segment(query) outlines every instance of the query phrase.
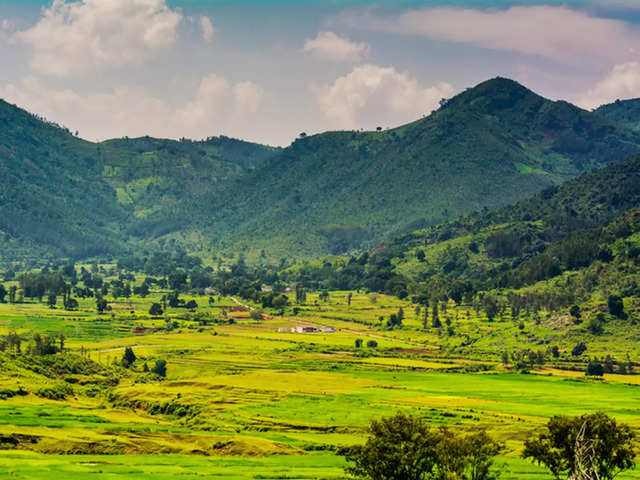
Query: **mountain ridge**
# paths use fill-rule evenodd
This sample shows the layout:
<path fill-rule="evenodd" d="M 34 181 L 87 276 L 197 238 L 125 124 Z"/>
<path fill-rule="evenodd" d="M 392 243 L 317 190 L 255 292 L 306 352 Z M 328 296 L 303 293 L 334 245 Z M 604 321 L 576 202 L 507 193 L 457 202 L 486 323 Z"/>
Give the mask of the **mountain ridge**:
<path fill-rule="evenodd" d="M 344 253 L 373 245 L 401 233 L 436 224 L 482 208 L 496 209 L 599 167 L 640 152 L 640 133 L 619 125 L 597 113 L 588 112 L 563 101 L 551 102 L 514 81 L 497 77 L 458 94 L 429 116 L 387 131 L 335 131 L 299 138 L 283 150 L 217 136 L 203 141 L 153 139 L 149 137 L 115 139 L 94 144 L 74 137 L 69 131 L 41 121 L 37 117 L 4 104 L 0 110 L 0 131 L 6 133 L 0 143 L 0 168 L 21 172 L 0 185 L 0 193 L 13 202 L 3 204 L 3 241 L 20 240 L 32 246 L 41 245 L 55 254 L 83 257 L 178 246 L 207 255 L 242 253 L 247 259 L 320 256 L 327 253 Z M 37 219 L 41 215 L 53 218 L 40 229 Z M 36 174 L 41 166 L 50 169 L 46 176 Z"/>

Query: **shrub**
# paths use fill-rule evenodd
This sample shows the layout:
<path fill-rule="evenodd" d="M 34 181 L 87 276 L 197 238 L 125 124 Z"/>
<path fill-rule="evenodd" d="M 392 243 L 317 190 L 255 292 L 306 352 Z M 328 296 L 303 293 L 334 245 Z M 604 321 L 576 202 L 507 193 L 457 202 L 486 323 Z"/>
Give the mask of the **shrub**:
<path fill-rule="evenodd" d="M 571 351 L 572 356 L 579 356 L 583 354 L 587 349 L 587 345 L 583 342 L 579 342 L 573 347 L 572 352 Z"/>
<path fill-rule="evenodd" d="M 153 316 L 159 316 L 163 314 L 163 311 L 162 306 L 158 303 L 153 303 L 150 308 L 149 310 L 149 314 Z"/>
<path fill-rule="evenodd" d="M 166 377 L 166 373 L 167 373 L 166 367 L 167 363 L 166 360 L 157 360 L 151 370 L 151 372 L 161 377 Z"/>

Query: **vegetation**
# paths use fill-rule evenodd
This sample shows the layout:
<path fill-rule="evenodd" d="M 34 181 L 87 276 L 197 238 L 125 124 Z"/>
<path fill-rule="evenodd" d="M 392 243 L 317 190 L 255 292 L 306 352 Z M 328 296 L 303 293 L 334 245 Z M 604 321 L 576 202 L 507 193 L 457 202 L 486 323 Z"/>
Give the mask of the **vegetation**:
<path fill-rule="evenodd" d="M 635 435 L 627 425 L 620 425 L 613 419 L 602 413 L 596 413 L 575 418 L 555 417 L 549 420 L 543 432 L 536 437 L 525 442 L 524 457 L 531 458 L 547 467 L 556 478 L 597 478 L 610 480 L 616 477 L 620 472 L 633 467 L 635 456 L 633 442 Z"/>
<path fill-rule="evenodd" d="M 355 465 L 345 470 L 357 478 L 372 480 L 400 480 L 447 479 L 489 480 L 497 478 L 498 474 L 492 471 L 493 458 L 501 451 L 501 446 L 489 438 L 484 431 L 466 436 L 456 435 L 444 427 L 433 430 L 418 418 L 399 414 L 394 417 L 372 422 L 370 428 L 371 434 L 364 446 L 352 448 L 347 457 Z"/>
<path fill-rule="evenodd" d="M 198 142 L 127 138 L 94 144 L 7 104 L 0 104 L 0 168 L 5 168 L 0 197 L 4 212 L 0 226 L 0 470 L 15 478 L 177 478 L 339 478 L 477 480 L 545 478 L 545 469 L 557 478 L 591 479 L 634 478 L 640 351 L 640 156 L 617 160 L 639 150 L 640 136 L 629 128 L 562 102 L 549 102 L 509 80 L 493 79 L 450 100 L 429 117 L 394 130 L 303 135 L 287 149 L 275 149 L 221 137 Z"/>
<path fill-rule="evenodd" d="M 281 150 L 222 137 L 198 141 L 175 141 L 147 138 L 111 140 L 97 144 L 83 141 L 66 130 L 4 103 L 0 107 L 3 216 L 0 225 L 1 241 L 13 259 L 76 258 L 103 257 L 126 251 L 144 253 L 148 245 L 179 245 L 211 258 L 241 251 L 252 261 L 275 259 L 347 252 L 363 247 L 371 247 L 392 236 L 442 222 L 483 207 L 494 208 L 510 204 L 547 187 L 640 151 L 639 134 L 594 113 L 586 112 L 564 102 L 550 102 L 512 81 L 498 78 L 483 83 L 447 101 L 441 109 L 416 122 L 390 130 L 369 132 L 333 132 L 299 137 L 290 147 Z"/>

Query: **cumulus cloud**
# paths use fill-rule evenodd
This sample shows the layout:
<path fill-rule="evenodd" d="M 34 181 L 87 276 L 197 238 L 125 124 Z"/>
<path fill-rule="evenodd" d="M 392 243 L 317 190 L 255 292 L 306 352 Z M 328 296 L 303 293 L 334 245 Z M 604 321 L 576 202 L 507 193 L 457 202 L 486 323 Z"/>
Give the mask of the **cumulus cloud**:
<path fill-rule="evenodd" d="M 303 49 L 304 52 L 311 54 L 321 59 L 336 62 L 357 62 L 367 57 L 370 53 L 371 48 L 369 44 L 362 42 L 358 43 L 329 31 L 319 33 L 315 38 L 306 40 Z"/>
<path fill-rule="evenodd" d="M 414 120 L 436 108 L 443 97 L 449 97 L 453 92 L 453 87 L 446 82 L 430 87 L 424 87 L 413 77 L 392 67 L 383 67 L 367 64 L 355 68 L 348 74 L 337 79 L 331 84 L 314 88 L 317 102 L 324 114 L 342 128 L 373 128 L 379 125 L 392 126 Z"/>
<path fill-rule="evenodd" d="M 71 89 L 56 89 L 43 84 L 41 80 L 31 76 L 16 84 L 0 86 L 0 97 L 38 114 L 43 115 L 50 120 L 65 123 L 71 130 L 79 129 L 82 136 L 89 139 L 102 139 L 125 136 L 140 136 L 148 134 L 154 136 L 176 138 L 180 137 L 199 138 L 222 133 L 239 136 L 250 133 L 251 124 L 248 120 L 262 105 L 263 91 L 261 87 L 250 82 L 231 83 L 225 78 L 213 74 L 203 77 L 192 99 L 181 105 L 175 105 L 142 87 L 122 86 L 107 92 L 96 92 L 80 93 Z"/>
<path fill-rule="evenodd" d="M 419 35 L 438 40 L 468 44 L 483 48 L 513 52 L 544 57 L 558 61 L 575 63 L 590 62 L 608 63 L 612 61 L 619 63 L 639 58 L 640 32 L 630 24 L 620 20 L 594 17 L 585 12 L 564 7 L 544 6 L 517 6 L 503 10 L 493 9 L 489 10 L 441 7 L 412 10 L 393 18 L 379 18 L 370 16 L 359 19 L 351 18 L 352 22 L 375 29 L 405 34 Z"/>
<path fill-rule="evenodd" d="M 205 16 L 200 16 L 200 25 L 202 32 L 203 39 L 207 42 L 211 42 L 213 39 L 215 33 L 215 29 L 213 25 L 212 21 L 209 17 Z"/>
<path fill-rule="evenodd" d="M 600 81 L 591 89 L 576 99 L 576 104 L 587 109 L 592 109 L 604 104 L 613 102 L 618 99 L 627 99 L 640 97 L 640 62 L 630 62 L 614 66 L 610 73 Z"/>
<path fill-rule="evenodd" d="M 108 68 L 139 64 L 161 53 L 175 42 L 179 25 L 183 18 L 181 13 L 168 7 L 164 0 L 83 0 L 77 1 L 55 0 L 50 7 L 43 9 L 43 16 L 35 25 L 14 35 L 12 39 L 30 46 L 32 53 L 30 65 L 35 72 L 54 76 L 65 77 Z"/>

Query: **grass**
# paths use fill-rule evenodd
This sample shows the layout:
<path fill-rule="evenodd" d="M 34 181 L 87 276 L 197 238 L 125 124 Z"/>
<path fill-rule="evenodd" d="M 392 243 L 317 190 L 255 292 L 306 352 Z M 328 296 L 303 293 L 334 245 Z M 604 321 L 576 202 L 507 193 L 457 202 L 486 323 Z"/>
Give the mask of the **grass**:
<path fill-rule="evenodd" d="M 507 312 L 493 323 L 477 315 L 470 306 L 449 306 L 441 319 L 449 318 L 455 334 L 447 335 L 444 329 L 424 328 L 411 303 L 382 295 L 372 296 L 354 292 L 349 307 L 346 292 L 332 292 L 327 303 L 311 293 L 297 315 L 269 312 L 269 319 L 258 323 L 247 318 L 247 312 L 231 311 L 236 304 L 231 298 L 219 298 L 209 307 L 208 297 L 184 296 L 198 301 L 197 315 L 212 321 L 202 326 L 193 313 L 171 308 L 162 318 L 152 318 L 145 312 L 164 292 L 155 291 L 147 298 L 134 297 L 112 303 L 112 313 L 97 315 L 92 299 L 81 300 L 78 312 L 52 310 L 42 303 L 0 304 L 0 333 L 15 330 L 23 334 L 64 332 L 71 352 L 82 354 L 101 364 L 102 374 L 48 375 L 11 355 L 0 356 L 0 390 L 24 388 L 29 394 L 0 400 L 0 436 L 19 435 L 20 444 L 0 453 L 0 478 L 43 478 L 52 474 L 77 478 L 122 478 L 343 479 L 343 458 L 336 454 L 338 448 L 363 442 L 369 421 L 401 410 L 419 415 L 434 425 L 446 425 L 466 432 L 483 428 L 507 446 L 501 465 L 504 478 L 551 478 L 539 468 L 519 458 L 524 438 L 555 414 L 575 415 L 602 410 L 640 429 L 638 377 L 631 375 L 606 375 L 604 380 L 587 379 L 581 371 L 584 363 L 565 354 L 527 375 L 507 371 L 499 358 L 502 349 L 530 348 L 544 349 L 553 344 L 568 349 L 579 335 L 586 336 L 579 325 L 556 330 L 552 317 L 526 324 L 523 332 Z M 608 324 L 609 335 L 588 338 L 589 352 L 601 354 L 608 349 L 627 353 L 637 362 L 636 327 Z M 167 359 L 169 372 L 165 381 L 149 380 L 141 370 L 144 362 L 151 366 L 156 359 Z M 49 400 L 36 395 L 39 388 L 68 384 L 74 392 L 63 400 Z M 396 312 L 402 306 L 405 314 L 403 330 L 380 329 L 378 318 Z M 337 328 L 333 333 L 292 334 L 288 329 L 296 325 L 323 325 Z M 129 371 L 116 366 L 126 346 L 132 347 L 138 359 Z M 376 340 L 378 347 L 355 349 L 355 339 Z M 103 383 L 112 374 L 120 378 L 116 385 Z M 166 322 L 178 322 L 178 327 L 168 332 Z M 621 478 L 640 478 L 634 471 Z"/>

